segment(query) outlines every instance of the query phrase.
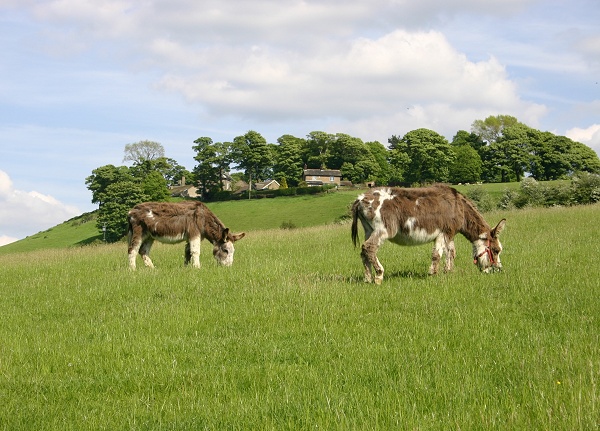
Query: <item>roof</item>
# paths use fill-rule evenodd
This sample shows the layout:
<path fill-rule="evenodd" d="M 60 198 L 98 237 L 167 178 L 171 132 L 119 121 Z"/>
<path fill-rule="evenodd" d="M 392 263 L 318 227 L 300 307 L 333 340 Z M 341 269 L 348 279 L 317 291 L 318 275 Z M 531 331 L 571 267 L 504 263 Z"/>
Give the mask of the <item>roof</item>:
<path fill-rule="evenodd" d="M 311 169 L 305 169 L 304 171 L 304 175 L 306 176 L 310 175 L 315 176 L 336 176 L 341 177 L 341 171 L 339 170 L 333 170 Z"/>
<path fill-rule="evenodd" d="M 268 188 L 271 184 L 275 183 L 278 187 L 279 186 L 281 185 L 275 180 L 266 180 L 268 181 L 263 181 L 257 182 L 253 184 L 254 188 L 258 190 L 262 190 Z"/>

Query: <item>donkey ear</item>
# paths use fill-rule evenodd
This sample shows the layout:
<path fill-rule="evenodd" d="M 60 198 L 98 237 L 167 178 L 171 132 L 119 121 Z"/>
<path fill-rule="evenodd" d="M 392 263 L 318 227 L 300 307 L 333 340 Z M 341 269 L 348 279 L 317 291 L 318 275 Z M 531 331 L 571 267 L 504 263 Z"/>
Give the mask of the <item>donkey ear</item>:
<path fill-rule="evenodd" d="M 234 234 L 230 235 L 230 240 L 234 242 L 239 240 L 243 238 L 245 236 L 245 232 L 241 232 L 243 233 Z"/>
<path fill-rule="evenodd" d="M 492 231 L 492 237 L 498 237 L 504 229 L 505 228 L 506 220 L 507 219 L 502 219 L 498 224 Z"/>
<path fill-rule="evenodd" d="M 227 242 L 229 239 L 229 228 L 225 228 L 222 232 L 222 240 L 223 242 Z"/>

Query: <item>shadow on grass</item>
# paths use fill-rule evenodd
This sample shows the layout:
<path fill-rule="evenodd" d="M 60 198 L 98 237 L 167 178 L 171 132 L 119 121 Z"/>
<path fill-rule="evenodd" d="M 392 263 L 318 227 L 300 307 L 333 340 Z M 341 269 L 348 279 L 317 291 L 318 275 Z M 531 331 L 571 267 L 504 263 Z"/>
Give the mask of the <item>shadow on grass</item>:
<path fill-rule="evenodd" d="M 85 239 L 75 243 L 75 245 L 80 246 L 85 246 L 98 244 L 102 244 L 104 243 L 102 234 L 100 234 Z"/>
<path fill-rule="evenodd" d="M 405 270 L 400 270 L 402 271 L 388 272 L 384 273 L 384 280 L 387 278 L 400 278 L 407 279 L 405 278 L 414 279 L 426 279 L 430 277 L 427 271 L 420 272 Z"/>
<path fill-rule="evenodd" d="M 386 272 L 384 274 L 384 279 L 383 283 L 385 283 L 395 279 L 407 279 L 424 280 L 431 277 L 427 272 L 418 272 L 406 270 L 400 270 L 402 271 Z M 362 274 L 358 275 L 354 274 L 349 276 L 337 275 L 326 275 L 328 276 L 320 275 L 319 277 L 321 281 L 339 281 L 351 284 L 371 284 L 376 285 L 373 283 L 366 283 Z"/>

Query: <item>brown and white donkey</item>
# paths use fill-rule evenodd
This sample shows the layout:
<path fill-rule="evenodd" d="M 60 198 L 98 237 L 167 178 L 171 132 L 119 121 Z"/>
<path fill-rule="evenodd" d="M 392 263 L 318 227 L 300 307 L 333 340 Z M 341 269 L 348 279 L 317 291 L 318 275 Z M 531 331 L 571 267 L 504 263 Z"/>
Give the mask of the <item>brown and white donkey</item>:
<path fill-rule="evenodd" d="M 129 243 L 128 252 L 130 269 L 136 269 L 136 255 L 140 254 L 145 265 L 152 268 L 154 267 L 149 255 L 154 240 L 165 243 L 173 243 L 186 242 L 185 255 L 185 264 L 192 263 L 192 267 L 200 267 L 199 257 L 201 240 L 205 238 L 213 244 L 213 254 L 218 263 L 227 266 L 232 265 L 234 254 L 234 242 L 244 237 L 246 233 L 232 234 L 223 224 L 203 203 L 196 201 L 186 201 L 178 203 L 156 202 L 148 202 L 137 205 L 128 212 L 129 231 Z"/>
<path fill-rule="evenodd" d="M 373 282 L 372 267 L 375 271 L 374 283 L 382 284 L 384 269 L 377 257 L 378 248 L 387 240 L 399 245 L 417 245 L 434 242 L 430 274 L 438 273 L 440 262 L 445 251 L 446 257 L 444 271 L 453 270 L 455 254 L 454 236 L 459 232 L 472 243 L 474 263 L 484 272 L 488 272 L 501 269 L 500 255 L 502 246 L 498 238 L 505 226 L 506 220 L 502 219 L 492 230 L 472 202 L 453 188 L 443 185 L 435 185 L 430 187 L 420 188 L 376 188 L 358 196 L 352 207 L 352 240 L 357 246 L 358 234 L 357 222 L 360 220 L 365 232 L 365 240 L 362 246 L 361 256 L 365 269 L 365 282 Z"/>

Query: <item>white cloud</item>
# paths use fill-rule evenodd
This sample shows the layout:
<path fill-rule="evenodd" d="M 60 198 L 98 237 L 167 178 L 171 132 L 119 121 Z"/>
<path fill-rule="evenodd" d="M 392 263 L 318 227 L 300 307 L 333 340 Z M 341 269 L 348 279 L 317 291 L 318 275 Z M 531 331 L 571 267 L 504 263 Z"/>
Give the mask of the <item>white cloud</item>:
<path fill-rule="evenodd" d="M 544 106 L 522 100 L 517 86 L 498 59 L 492 55 L 476 63 L 454 48 L 443 33 L 429 29 L 437 23 L 463 13 L 487 16 L 512 16 L 538 0 L 452 0 L 440 5 L 438 1 L 376 0 L 369 2 L 352 0 L 342 3 L 333 0 L 317 2 L 260 0 L 255 2 L 207 0 L 200 3 L 187 0 L 156 0 L 140 3 L 123 0 L 100 0 L 92 5 L 76 0 L 53 0 L 34 5 L 31 12 L 37 19 L 52 24 L 44 28 L 53 33 L 47 43 L 54 50 L 64 48 L 67 57 L 80 49 L 53 40 L 69 39 L 90 50 L 102 43 L 113 59 L 140 70 L 151 70 L 158 88 L 181 96 L 215 119 L 225 117 L 252 121 L 257 129 L 284 122 L 314 120 L 321 124 L 354 125 L 361 122 L 366 130 L 395 119 L 414 119 L 414 113 L 405 113 L 407 107 L 421 107 L 428 118 L 426 123 L 448 125 L 440 133 L 447 134 L 469 127 L 473 120 L 492 114 L 510 114 L 535 126 L 546 111 Z M 374 139 L 372 133 L 363 139 Z"/>
<path fill-rule="evenodd" d="M 444 35 L 435 31 L 416 31 L 396 30 L 377 38 L 358 37 L 348 43 L 325 46 L 310 55 L 298 51 L 283 52 L 273 47 L 230 47 L 209 53 L 205 48 L 199 51 L 179 45 L 174 49 L 161 45 L 160 52 L 168 57 L 169 70 L 159 82 L 162 88 L 182 94 L 190 101 L 202 104 L 212 115 L 235 115 L 260 121 L 318 118 L 331 118 L 338 125 L 357 122 L 378 124 L 386 119 L 413 118 L 406 110 L 420 105 L 429 116 L 428 123 L 448 125 L 439 133 L 453 132 L 470 125 L 473 120 L 492 114 L 510 114 L 535 124 L 545 111 L 545 107 L 520 100 L 517 86 L 509 78 L 504 67 L 494 57 L 478 62 L 472 62 L 450 45 Z M 210 58 L 214 59 L 214 66 L 192 67 L 190 62 Z M 472 115 L 459 123 L 451 123 L 457 112 Z"/>
<path fill-rule="evenodd" d="M 54 226 L 70 218 L 80 214 L 79 210 L 73 206 L 63 204 L 53 197 L 34 191 L 27 192 L 15 189 L 11 180 L 7 173 L 0 169 L 0 245 L 6 244 Z"/>
<path fill-rule="evenodd" d="M 572 128 L 566 132 L 566 136 L 573 140 L 584 144 L 590 147 L 596 151 L 600 156 L 600 124 L 594 124 L 586 128 Z"/>
<path fill-rule="evenodd" d="M 272 142 L 286 132 L 300 137 L 315 130 L 346 133 L 385 144 L 391 135 L 401 135 L 423 126 L 450 138 L 459 130 L 469 130 L 473 121 L 492 115 L 512 115 L 536 129 L 561 131 L 598 123 L 599 10 L 593 0 L 469 0 L 371 0 L 255 0 L 150 0 L 142 2 L 131 0 L 0 0 L 0 39 L 8 68 L 0 68 L 0 89 L 3 111 L 0 129 L 4 142 L 0 156 L 2 166 L 16 184 L 1 196 L 4 206 L 8 195 L 56 208 L 66 201 L 84 209 L 91 199 L 83 181 L 92 169 L 109 163 L 120 164 L 123 145 L 146 138 L 163 143 L 169 155 L 191 170 L 194 164 L 191 142 L 199 136 L 210 136 L 216 141 L 228 141 L 252 128 Z M 577 138 L 600 151 L 594 134 Z M 48 192 L 59 202 L 47 202 L 48 198 L 15 189 Z M 40 229 L 36 227 L 18 235 L 28 235 Z M 1 227 L 0 234 L 17 236 Z"/>

